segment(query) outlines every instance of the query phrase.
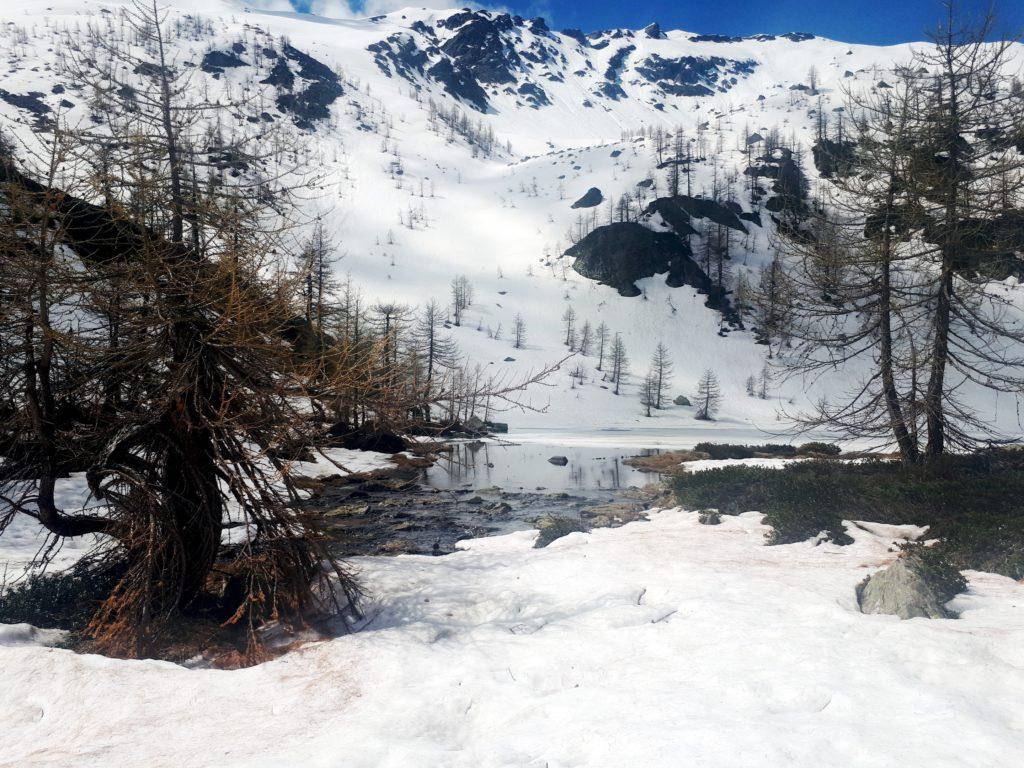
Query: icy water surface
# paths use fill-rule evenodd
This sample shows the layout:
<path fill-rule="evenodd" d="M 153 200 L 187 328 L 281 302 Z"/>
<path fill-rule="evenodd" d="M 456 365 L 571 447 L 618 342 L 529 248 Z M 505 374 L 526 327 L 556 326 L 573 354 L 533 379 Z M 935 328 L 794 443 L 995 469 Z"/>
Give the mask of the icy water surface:
<path fill-rule="evenodd" d="M 659 481 L 659 475 L 641 472 L 626 465 L 623 460 L 640 452 L 634 448 L 614 449 L 473 441 L 453 444 L 450 452 L 443 452 L 435 465 L 406 480 L 330 485 L 310 503 L 326 516 L 329 528 L 337 535 L 337 553 L 346 556 L 370 554 L 445 554 L 453 551 L 460 540 L 535 528 L 545 518 L 574 518 L 587 526 L 620 524 L 636 517 L 654 495 L 641 489 Z M 548 461 L 552 456 L 564 456 L 568 463 L 562 467 Z"/>
<path fill-rule="evenodd" d="M 658 475 L 641 472 L 625 464 L 624 460 L 632 456 L 659 453 L 657 449 L 640 450 L 633 448 L 583 447 L 534 444 L 519 444 L 475 441 L 453 444 L 451 453 L 443 454 L 436 464 L 424 472 L 422 480 L 431 487 L 447 490 L 464 488 L 479 489 L 499 487 L 504 490 L 591 493 L 641 487 L 658 480 Z M 552 464 L 549 458 L 563 455 L 569 462 L 564 467 Z"/>

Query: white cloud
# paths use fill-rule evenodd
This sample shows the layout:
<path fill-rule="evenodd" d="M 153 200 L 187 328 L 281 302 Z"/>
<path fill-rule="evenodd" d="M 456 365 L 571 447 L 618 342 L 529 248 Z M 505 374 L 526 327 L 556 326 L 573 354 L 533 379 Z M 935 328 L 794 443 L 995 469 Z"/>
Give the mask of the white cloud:
<path fill-rule="evenodd" d="M 339 18 L 343 19 L 352 18 L 357 15 L 352 9 L 351 4 L 346 0 L 313 0 L 310 7 L 310 12 L 315 15 L 330 18 Z"/>

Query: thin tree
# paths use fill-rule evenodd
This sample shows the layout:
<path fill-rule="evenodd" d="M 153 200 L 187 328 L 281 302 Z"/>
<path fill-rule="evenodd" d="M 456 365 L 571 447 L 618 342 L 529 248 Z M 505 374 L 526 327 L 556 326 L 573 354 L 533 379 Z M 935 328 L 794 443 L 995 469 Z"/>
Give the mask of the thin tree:
<path fill-rule="evenodd" d="M 711 369 L 706 369 L 699 380 L 696 401 L 696 408 L 695 419 L 713 421 L 720 407 L 722 400 L 721 390 L 717 377 Z"/>
<path fill-rule="evenodd" d="M 672 380 L 673 366 L 668 349 L 663 343 L 659 342 L 653 354 L 651 364 L 651 370 L 655 377 L 654 405 L 655 409 L 661 409 L 668 390 L 671 386 Z"/>
<path fill-rule="evenodd" d="M 525 321 L 521 314 L 517 313 L 514 317 L 513 326 L 513 348 L 520 349 L 524 348 L 526 340 L 526 328 Z"/>
<path fill-rule="evenodd" d="M 614 394 L 618 395 L 624 378 L 628 373 L 629 364 L 625 345 L 620 334 L 616 333 L 611 344 L 610 357 L 611 367 L 610 380 L 614 385 Z"/>

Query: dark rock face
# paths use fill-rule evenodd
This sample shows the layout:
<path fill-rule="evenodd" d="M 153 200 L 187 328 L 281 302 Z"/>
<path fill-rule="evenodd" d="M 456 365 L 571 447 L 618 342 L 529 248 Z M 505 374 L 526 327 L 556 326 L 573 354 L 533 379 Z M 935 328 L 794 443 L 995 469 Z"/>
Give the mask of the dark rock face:
<path fill-rule="evenodd" d="M 595 229 L 582 240 L 567 250 L 565 255 L 574 258 L 573 269 L 583 276 L 613 287 L 623 296 L 636 296 L 641 294 L 634 281 L 668 272 L 667 284 L 673 287 L 690 285 L 706 293 L 710 288 L 710 281 L 693 260 L 689 249 L 675 234 L 655 232 L 638 223 L 616 223 Z"/>
<path fill-rule="evenodd" d="M 585 194 L 570 206 L 574 209 L 596 207 L 602 203 L 604 199 L 601 190 L 595 187 L 591 187 Z"/>
<path fill-rule="evenodd" d="M 666 93 L 679 96 L 708 96 L 716 92 L 727 92 L 736 82 L 738 77 L 744 77 L 752 73 L 756 66 L 756 62 L 749 60 L 740 61 L 716 56 L 710 57 L 685 56 L 675 59 L 665 59 L 653 53 L 636 67 L 636 72 Z"/>
<path fill-rule="evenodd" d="M 586 48 L 591 46 L 590 40 L 586 36 L 580 29 L 574 28 L 566 28 L 561 31 L 561 34 L 574 40 L 584 47 Z"/>
<path fill-rule="evenodd" d="M 749 166 L 743 173 L 751 176 L 774 179 L 772 189 L 776 194 L 765 203 L 766 209 L 774 213 L 786 211 L 796 214 L 804 212 L 807 184 L 804 175 L 789 149 L 779 147 L 771 155 L 757 158 L 758 165 Z"/>
<path fill-rule="evenodd" d="M 487 15 L 468 12 L 453 15 L 441 23 L 449 29 L 458 29 L 457 34 L 441 45 L 441 50 L 451 58 L 454 64 L 480 82 L 494 84 L 515 82 L 514 70 L 519 68 L 521 60 L 514 47 L 506 45 L 500 33 L 513 28 L 513 22 L 509 14 L 498 14 L 492 18 Z"/>
<path fill-rule="evenodd" d="M 677 236 L 684 237 L 697 234 L 697 230 L 690 224 L 690 215 L 678 203 L 674 198 L 657 198 L 648 205 L 643 212 L 643 217 L 650 217 L 656 213 L 660 215 L 663 222 L 669 226 Z"/>
<path fill-rule="evenodd" d="M 718 34 L 700 34 L 689 37 L 689 41 L 694 42 L 731 43 L 744 41 L 742 37 L 734 37 Z"/>
<path fill-rule="evenodd" d="M 383 40 L 368 46 L 367 50 L 374 53 L 374 60 L 380 70 L 388 77 L 393 77 L 392 70 L 400 76 L 415 84 L 415 74 L 423 75 L 430 62 L 428 54 L 418 47 L 415 40 L 409 35 L 394 34 Z M 432 30 L 421 24 L 422 29 L 421 34 L 433 36 Z"/>
<path fill-rule="evenodd" d="M 535 109 L 552 104 L 551 103 L 545 91 L 538 86 L 532 83 L 522 83 L 517 90 L 517 93 L 522 96 Z"/>
<path fill-rule="evenodd" d="M 721 203 L 710 199 L 685 195 L 680 195 L 673 198 L 660 198 L 648 205 L 644 213 L 656 211 L 661 213 L 663 219 L 679 234 L 684 234 L 675 223 L 679 221 L 680 213 L 688 217 L 706 219 L 746 234 L 747 230 L 740 219 L 736 209 L 731 207 L 726 203 Z M 686 234 L 692 234 L 697 231 L 690 227 Z"/>
<path fill-rule="evenodd" d="M 18 94 L 10 92 L 0 88 L 0 99 L 15 107 L 29 112 L 39 118 L 51 112 L 51 108 L 42 100 L 46 94 L 34 91 L 27 94 Z"/>
<path fill-rule="evenodd" d="M 206 53 L 203 57 L 200 67 L 202 71 L 213 74 L 220 74 L 226 69 L 247 66 L 246 62 L 239 57 L 235 51 L 223 51 L 215 50 Z"/>
<path fill-rule="evenodd" d="M 328 433 L 334 443 L 348 449 L 359 450 L 368 450 L 391 454 L 402 452 L 408 448 L 406 441 L 400 436 L 371 423 L 353 429 L 343 424 L 338 424 L 332 427 Z"/>
<path fill-rule="evenodd" d="M 826 138 L 821 138 L 812 147 L 813 163 L 823 178 L 830 178 L 836 175 L 843 176 L 848 175 L 854 164 L 856 143 L 852 141 L 837 142 Z"/>
<path fill-rule="evenodd" d="M 305 87 L 301 90 L 291 90 L 295 84 L 294 74 L 290 79 L 292 86 L 281 86 L 292 92 L 279 93 L 276 104 L 280 110 L 292 114 L 295 125 L 306 130 L 313 130 L 315 121 L 328 118 L 330 114 L 329 106 L 344 93 L 339 78 L 331 68 L 314 58 L 286 43 L 283 49 L 284 56 L 298 67 L 297 76 L 305 82 Z M 283 76 L 283 71 L 278 69 L 283 60 L 279 59 L 274 68 L 287 82 L 289 78 Z"/>
<path fill-rule="evenodd" d="M 560 456 L 553 456 L 548 459 L 548 462 L 554 465 L 561 466 L 565 466 L 569 463 L 567 457 L 559 455 Z"/>
<path fill-rule="evenodd" d="M 476 80 L 455 67 L 449 59 L 441 59 L 428 70 L 428 75 L 441 84 L 448 93 L 468 103 L 481 112 L 485 112 L 488 108 L 488 102 L 486 93 Z"/>
<path fill-rule="evenodd" d="M 643 28 L 643 32 L 649 39 L 666 39 L 666 35 L 662 31 L 659 24 L 656 21 Z"/>

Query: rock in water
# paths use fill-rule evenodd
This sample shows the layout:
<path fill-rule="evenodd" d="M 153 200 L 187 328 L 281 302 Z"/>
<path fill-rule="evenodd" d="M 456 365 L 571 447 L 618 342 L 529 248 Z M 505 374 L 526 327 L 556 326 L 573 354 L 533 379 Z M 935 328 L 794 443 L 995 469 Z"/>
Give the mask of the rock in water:
<path fill-rule="evenodd" d="M 947 602 L 956 594 L 945 584 L 934 576 L 935 568 L 927 566 L 917 554 L 909 554 L 900 558 L 891 565 L 869 576 L 857 586 L 857 596 L 861 611 L 867 614 L 892 614 L 904 619 L 917 617 L 934 618 L 956 618 L 956 614 L 945 607 Z"/>
<path fill-rule="evenodd" d="M 563 456 L 553 456 L 548 459 L 549 463 L 559 466 L 565 466 L 569 463 L 567 457 Z"/>

